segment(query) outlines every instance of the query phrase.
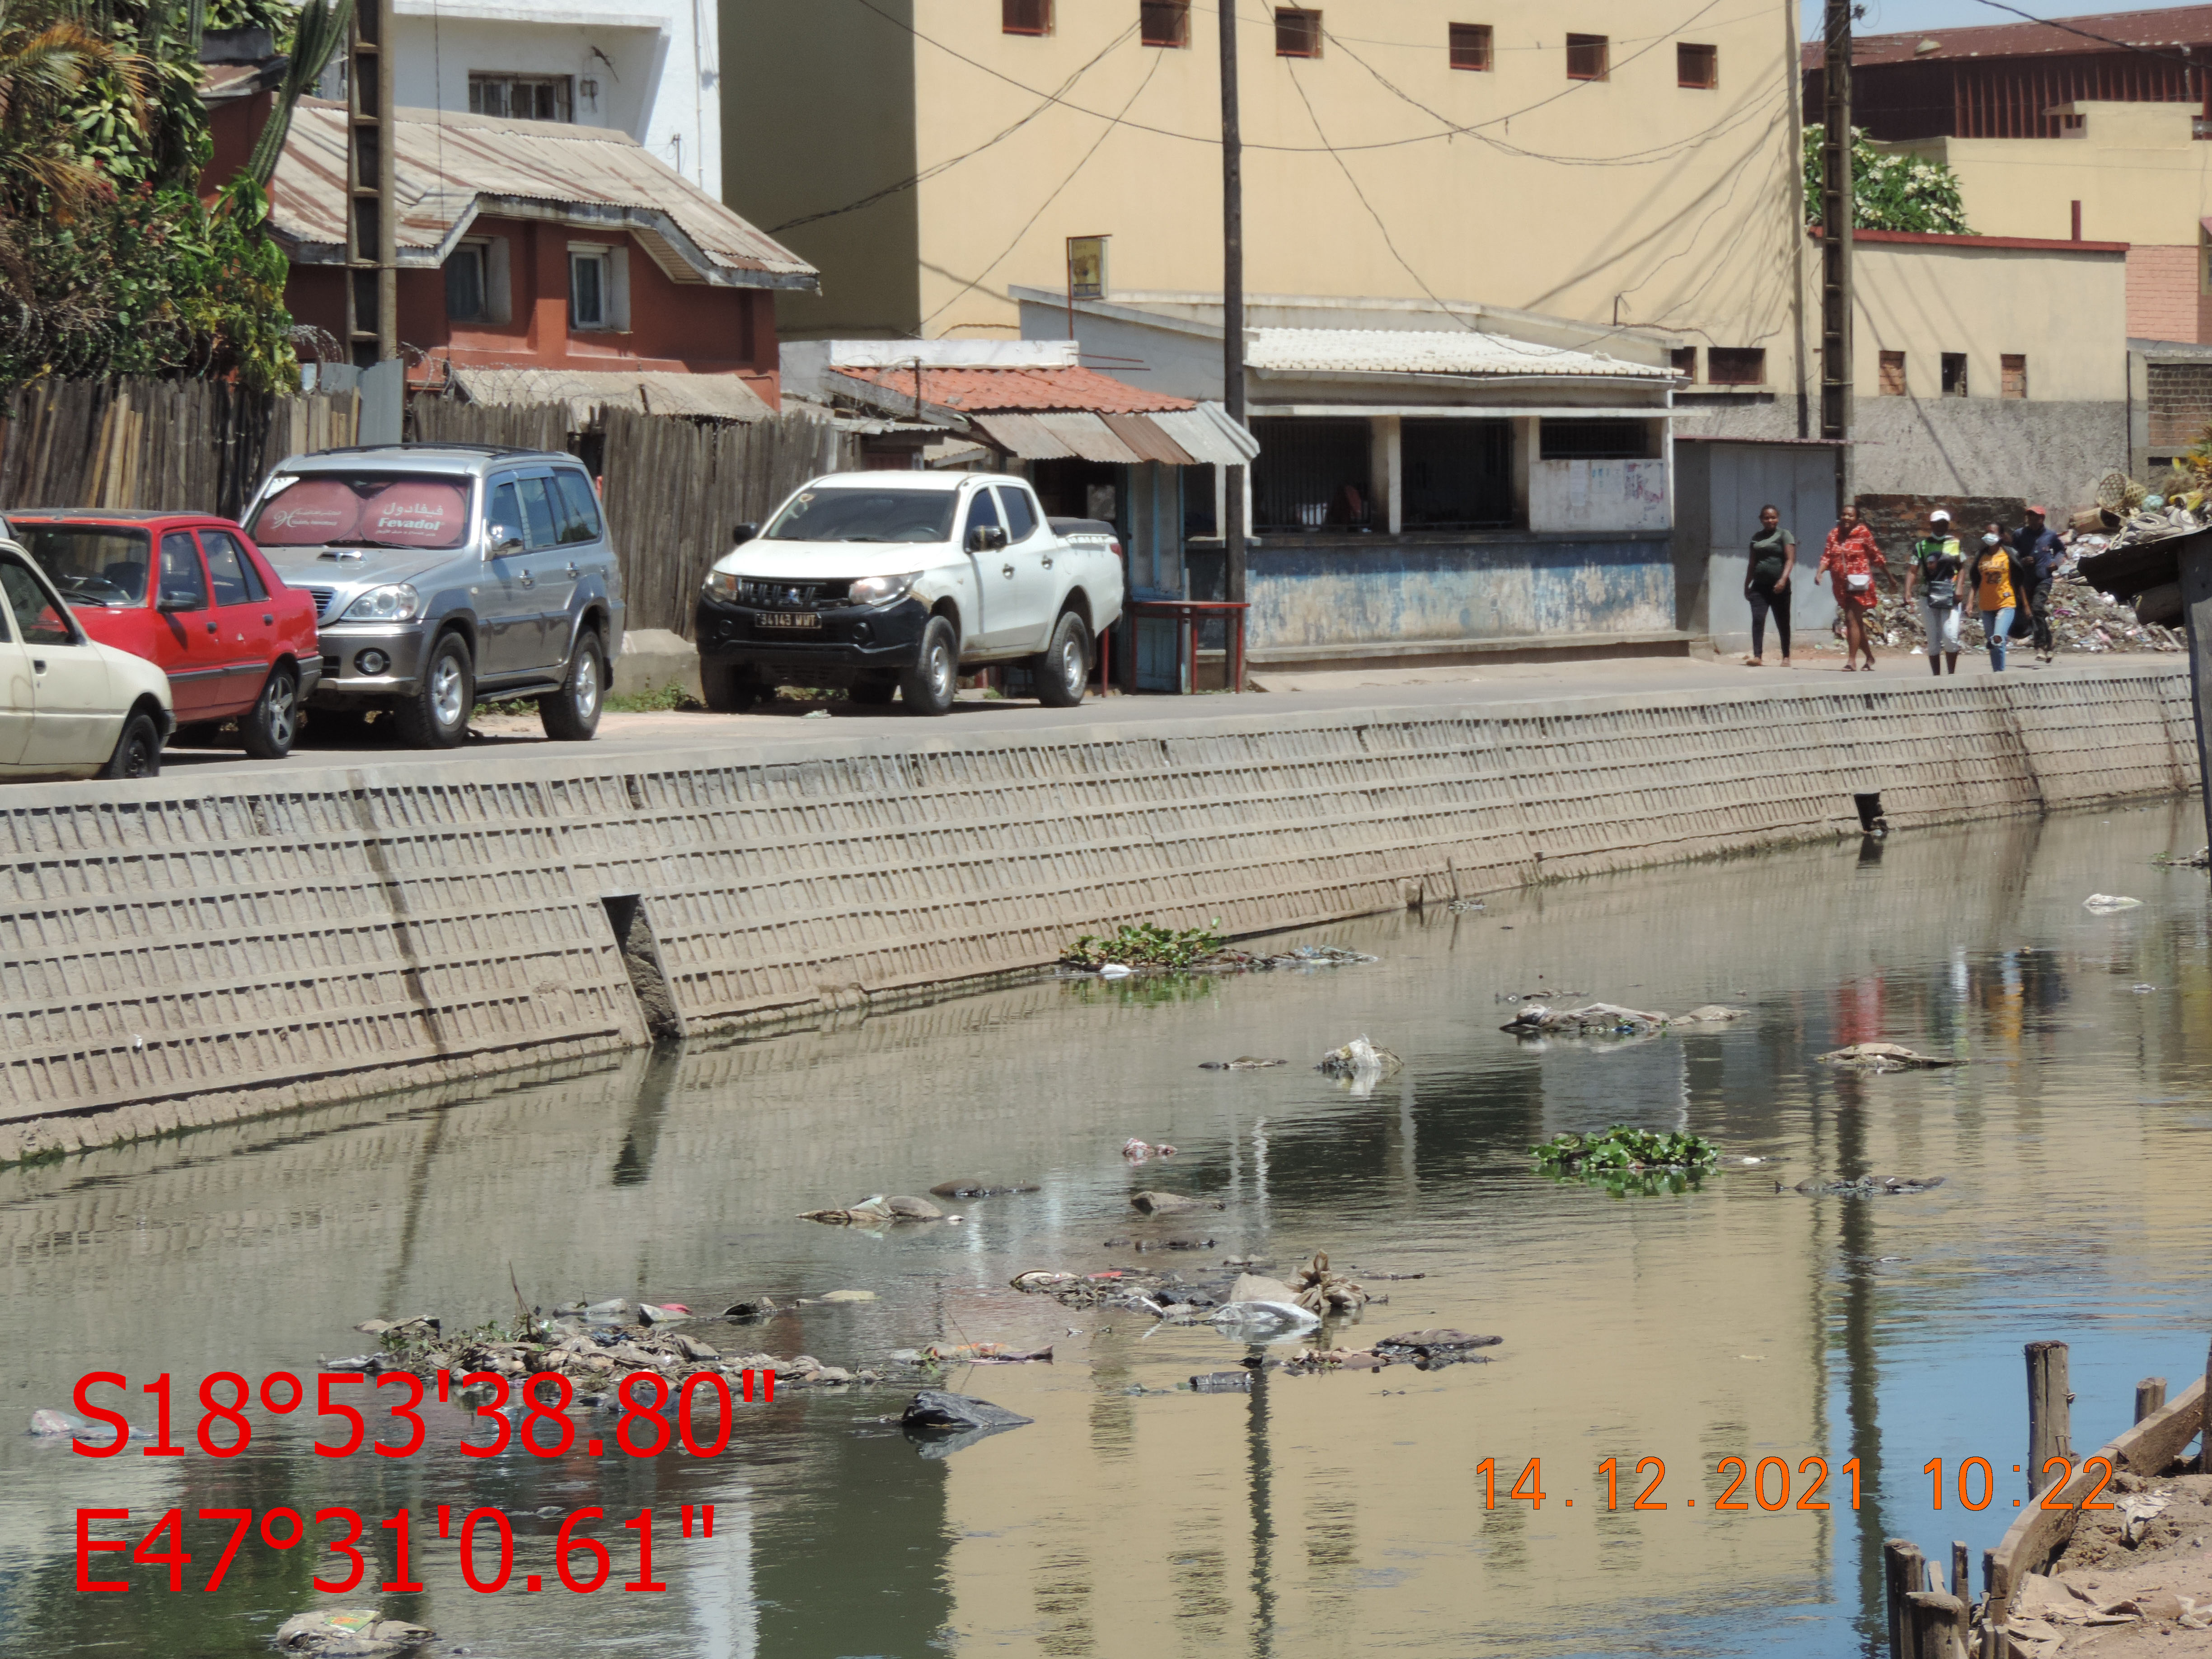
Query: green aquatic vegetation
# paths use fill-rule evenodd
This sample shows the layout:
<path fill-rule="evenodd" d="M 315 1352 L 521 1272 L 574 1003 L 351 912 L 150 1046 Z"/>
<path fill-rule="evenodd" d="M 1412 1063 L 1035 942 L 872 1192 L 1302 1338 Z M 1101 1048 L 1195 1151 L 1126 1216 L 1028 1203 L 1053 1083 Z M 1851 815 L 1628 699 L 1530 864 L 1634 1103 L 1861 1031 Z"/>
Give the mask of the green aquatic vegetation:
<path fill-rule="evenodd" d="M 1217 920 L 1205 927 L 1171 930 L 1147 923 L 1127 923 L 1107 937 L 1081 935 L 1063 951 L 1062 961 L 1093 969 L 1111 963 L 1131 967 L 1188 968 L 1200 964 L 1225 948 Z"/>
<path fill-rule="evenodd" d="M 1597 1136 L 1568 1132 L 1529 1150 L 1540 1170 L 1561 1175 L 1601 1176 L 1640 1176 L 1647 1172 L 1701 1170 L 1717 1163 L 1720 1151 L 1713 1143 L 1696 1134 L 1680 1132 L 1656 1133 L 1616 1124 Z"/>

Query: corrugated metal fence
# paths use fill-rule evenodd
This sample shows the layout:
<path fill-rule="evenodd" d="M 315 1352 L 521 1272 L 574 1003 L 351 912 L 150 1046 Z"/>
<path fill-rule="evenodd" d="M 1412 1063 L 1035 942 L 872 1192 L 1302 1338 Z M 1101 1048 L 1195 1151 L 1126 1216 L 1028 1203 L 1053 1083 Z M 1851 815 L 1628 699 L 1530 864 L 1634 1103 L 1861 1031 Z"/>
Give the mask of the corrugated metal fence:
<path fill-rule="evenodd" d="M 271 465 L 288 454 L 350 444 L 357 428 L 357 398 L 353 392 L 271 397 L 215 381 L 102 380 L 46 380 L 22 388 L 9 401 L 0 430 L 0 507 L 171 507 L 238 514 Z"/>

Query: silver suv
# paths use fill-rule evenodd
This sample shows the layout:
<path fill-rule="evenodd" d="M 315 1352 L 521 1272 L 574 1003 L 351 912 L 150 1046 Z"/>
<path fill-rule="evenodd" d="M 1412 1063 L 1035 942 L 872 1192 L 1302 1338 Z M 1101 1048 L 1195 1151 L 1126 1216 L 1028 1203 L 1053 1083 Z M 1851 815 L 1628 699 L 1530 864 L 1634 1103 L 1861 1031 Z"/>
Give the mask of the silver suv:
<path fill-rule="evenodd" d="M 535 698 L 549 738 L 587 741 L 598 727 L 611 660 L 619 653 L 624 612 L 619 567 L 592 481 L 577 459 L 568 454 L 468 445 L 404 444 L 338 449 L 290 458 L 271 471 L 245 519 L 250 534 L 285 581 L 316 599 L 323 673 L 309 707 L 326 714 L 390 710 L 410 746 L 451 747 L 463 741 L 474 702 Z"/>

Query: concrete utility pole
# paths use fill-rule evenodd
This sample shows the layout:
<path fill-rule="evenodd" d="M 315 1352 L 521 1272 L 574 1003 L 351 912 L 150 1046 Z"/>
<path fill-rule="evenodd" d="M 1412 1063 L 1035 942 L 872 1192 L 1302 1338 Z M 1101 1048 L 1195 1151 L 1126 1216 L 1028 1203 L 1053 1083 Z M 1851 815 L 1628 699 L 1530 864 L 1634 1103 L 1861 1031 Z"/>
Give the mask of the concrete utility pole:
<path fill-rule="evenodd" d="M 385 47 L 393 36 L 394 0 L 376 0 L 374 4 L 356 8 L 349 48 L 348 100 L 347 346 L 355 365 L 363 368 L 398 356 L 396 307 L 396 154 L 394 75 L 388 72 Z"/>
<path fill-rule="evenodd" d="M 1852 232 L 1855 216 L 1851 165 L 1851 110 L 1852 0 L 1826 0 L 1824 66 L 1825 123 L 1823 147 L 1821 436 L 1848 441 L 1853 422 L 1852 306 Z M 1849 461 L 1838 456 L 1838 491 L 1845 486 Z"/>
<path fill-rule="evenodd" d="M 1236 9 L 1225 0 L 1217 9 L 1220 40 L 1224 207 L 1224 401 L 1229 416 L 1242 426 L 1246 420 L 1242 218 L 1241 144 Z M 1226 569 L 1224 599 L 1235 604 L 1246 600 L 1245 467 L 1226 468 L 1223 523 Z"/>

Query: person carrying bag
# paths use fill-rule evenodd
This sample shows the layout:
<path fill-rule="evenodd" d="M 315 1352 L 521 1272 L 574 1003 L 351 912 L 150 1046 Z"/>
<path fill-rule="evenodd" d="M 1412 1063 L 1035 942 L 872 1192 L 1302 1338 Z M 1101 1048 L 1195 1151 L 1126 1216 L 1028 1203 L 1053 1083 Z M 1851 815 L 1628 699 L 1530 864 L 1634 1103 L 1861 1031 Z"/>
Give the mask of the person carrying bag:
<path fill-rule="evenodd" d="M 1929 663 L 1932 674 L 1955 673 L 1962 643 L 1963 616 L 1959 579 L 1966 562 L 1960 544 L 1953 534 L 1949 513 L 1939 508 L 1931 514 L 1928 534 L 1914 544 L 1912 561 L 1905 575 L 1904 599 L 1909 605 L 1913 600 L 1916 582 L 1920 587 L 1920 612 L 1926 635 Z"/>

